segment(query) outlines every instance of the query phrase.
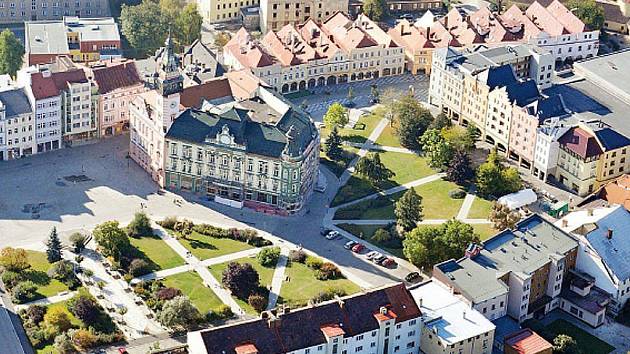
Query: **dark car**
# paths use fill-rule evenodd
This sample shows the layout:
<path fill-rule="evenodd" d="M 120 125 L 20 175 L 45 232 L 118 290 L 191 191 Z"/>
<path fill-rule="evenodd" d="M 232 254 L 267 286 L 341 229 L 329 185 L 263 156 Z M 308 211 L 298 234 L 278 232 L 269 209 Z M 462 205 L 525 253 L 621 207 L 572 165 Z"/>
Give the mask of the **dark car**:
<path fill-rule="evenodd" d="M 422 278 L 419 272 L 411 272 L 405 276 L 405 281 L 412 283 L 414 283 L 419 282 Z"/>
<path fill-rule="evenodd" d="M 321 236 L 325 236 L 329 234 L 332 230 L 325 228 L 320 228 L 320 234 Z"/>

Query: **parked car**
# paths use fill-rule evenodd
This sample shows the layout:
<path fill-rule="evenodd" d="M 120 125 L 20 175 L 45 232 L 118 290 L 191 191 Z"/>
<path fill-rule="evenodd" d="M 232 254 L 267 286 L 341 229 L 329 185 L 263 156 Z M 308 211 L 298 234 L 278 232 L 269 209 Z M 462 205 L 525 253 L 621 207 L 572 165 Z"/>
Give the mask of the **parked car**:
<path fill-rule="evenodd" d="M 357 244 L 357 242 L 351 240 L 349 241 L 344 244 L 344 248 L 348 250 L 353 249 L 351 248 Z"/>
<path fill-rule="evenodd" d="M 378 252 L 376 251 L 371 251 L 367 253 L 366 256 L 367 259 L 370 260 L 374 258 L 381 253 Z"/>
<path fill-rule="evenodd" d="M 128 354 L 128 350 L 127 352 L 126 348 L 122 347 L 119 347 L 118 350 L 119 354 Z"/>
<path fill-rule="evenodd" d="M 323 228 L 320 228 L 320 235 L 325 236 L 329 234 L 332 230 L 325 228 L 321 227 Z"/>
<path fill-rule="evenodd" d="M 352 251 L 356 253 L 358 253 L 362 251 L 365 247 L 363 244 L 359 243 L 358 243 L 352 247 Z"/>
<path fill-rule="evenodd" d="M 411 272 L 405 276 L 405 281 L 412 283 L 414 283 L 418 282 L 422 280 L 422 278 L 419 272 Z"/>
<path fill-rule="evenodd" d="M 401 14 L 400 19 L 404 19 L 408 21 L 413 21 L 414 17 L 412 14 L 407 13 L 402 15 Z"/>
<path fill-rule="evenodd" d="M 380 262 L 380 266 L 381 265 L 385 267 L 391 267 L 396 265 L 396 261 L 394 259 L 390 258 L 386 258 Z"/>
<path fill-rule="evenodd" d="M 387 258 L 387 257 L 379 253 L 378 257 L 374 257 L 372 260 L 374 263 L 379 264 L 384 260 Z"/>
<path fill-rule="evenodd" d="M 325 236 L 327 240 L 333 240 L 340 236 L 339 232 L 335 231 L 331 231 Z"/>

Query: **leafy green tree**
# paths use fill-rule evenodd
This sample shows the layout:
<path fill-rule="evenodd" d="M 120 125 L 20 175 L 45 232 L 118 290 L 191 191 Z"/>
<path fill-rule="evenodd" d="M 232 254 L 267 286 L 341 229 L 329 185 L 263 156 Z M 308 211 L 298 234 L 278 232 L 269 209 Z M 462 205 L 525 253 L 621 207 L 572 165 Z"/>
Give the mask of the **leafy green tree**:
<path fill-rule="evenodd" d="M 166 301 L 158 315 L 158 320 L 163 325 L 172 328 L 180 327 L 187 328 L 196 324 L 200 317 L 199 311 L 192 303 L 188 297 L 184 296 L 179 296 Z"/>
<path fill-rule="evenodd" d="M 498 197 L 518 191 L 522 188 L 522 182 L 517 170 L 511 167 L 505 167 L 495 148 L 489 155 L 486 162 L 479 166 L 476 173 L 477 190 L 483 195 L 493 195 Z"/>
<path fill-rule="evenodd" d="M 402 146 L 414 150 L 419 150 L 420 146 L 419 139 L 424 133 L 433 119 L 431 113 L 425 108 L 410 94 L 407 94 L 394 103 L 394 133 L 398 138 Z"/>
<path fill-rule="evenodd" d="M 446 127 L 441 130 L 441 134 L 444 139 L 453 149 L 462 151 L 469 152 L 473 150 L 475 141 L 473 137 L 469 134 L 468 130 L 459 126 L 449 126 L 451 127 Z"/>
<path fill-rule="evenodd" d="M 553 352 L 559 354 L 581 354 L 582 352 L 578 346 L 578 343 L 572 337 L 565 334 L 559 334 L 554 338 L 553 343 Z"/>
<path fill-rule="evenodd" d="M 349 119 L 347 110 L 340 103 L 336 102 L 329 107 L 324 117 L 324 121 L 325 125 L 329 127 L 338 126 L 342 127 L 348 124 Z"/>
<path fill-rule="evenodd" d="M 595 30 L 601 30 L 605 21 L 605 17 L 604 8 L 594 0 L 570 0 L 566 3 L 566 7 L 572 11 L 579 19 L 583 21 L 586 26 L 590 29 Z"/>
<path fill-rule="evenodd" d="M 364 0 L 363 3 L 363 13 L 373 21 L 379 21 L 384 18 L 387 14 L 387 5 L 385 0 Z"/>
<path fill-rule="evenodd" d="M 150 221 L 146 214 L 142 212 L 135 213 L 135 214 L 133 219 L 126 228 L 128 236 L 136 238 L 144 236 L 149 236 L 153 234 L 153 230 L 151 226 Z"/>
<path fill-rule="evenodd" d="M 474 172 L 471 166 L 470 160 L 467 153 L 463 151 L 455 151 L 450 161 L 447 165 L 446 171 L 447 179 L 459 185 L 463 185 L 468 181 L 474 176 Z"/>
<path fill-rule="evenodd" d="M 359 159 L 354 169 L 361 175 L 365 177 L 374 185 L 378 185 L 394 176 L 394 172 L 387 168 L 381 161 L 379 153 L 368 153 L 367 155 Z"/>
<path fill-rule="evenodd" d="M 139 55 L 148 55 L 152 54 L 163 45 L 168 32 L 168 17 L 162 15 L 162 10 L 160 6 L 157 2 L 149 0 L 144 0 L 139 5 L 133 6 L 129 6 L 123 3 L 120 17 L 122 34 L 127 38 L 130 45 L 136 50 Z"/>
<path fill-rule="evenodd" d="M 28 254 L 24 249 L 8 247 L 4 247 L 0 252 L 0 266 L 6 270 L 14 272 L 19 273 L 31 267 L 28 260 Z"/>
<path fill-rule="evenodd" d="M 452 219 L 441 225 L 443 234 L 440 239 L 443 246 L 444 255 L 441 261 L 453 258 L 457 259 L 463 256 L 465 250 L 470 243 L 475 242 L 479 242 L 479 238 L 475 234 L 472 226 L 455 219 Z"/>
<path fill-rule="evenodd" d="M 12 77 L 15 78 L 17 71 L 22 67 L 25 51 L 20 41 L 16 37 L 13 32 L 8 29 L 4 29 L 0 34 L 0 74 L 8 74 Z"/>
<path fill-rule="evenodd" d="M 392 236 L 390 232 L 387 230 L 382 228 L 378 228 L 380 229 L 377 229 L 372 237 L 372 240 L 379 243 L 386 243 L 392 240 Z"/>
<path fill-rule="evenodd" d="M 408 232 L 417 227 L 417 223 L 421 221 L 423 216 L 422 197 L 417 194 L 415 190 L 412 188 L 405 192 L 401 198 L 395 203 L 395 213 L 397 226 L 405 232 Z"/>
<path fill-rule="evenodd" d="M 340 136 L 336 125 L 333 127 L 331 132 L 327 138 L 324 145 L 324 151 L 327 157 L 334 161 L 340 160 L 343 156 L 343 150 L 341 146 L 342 140 Z"/>
<path fill-rule="evenodd" d="M 419 140 L 424 154 L 430 167 L 438 169 L 442 169 L 450 162 L 453 155 L 453 149 L 442 136 L 441 132 L 435 129 L 427 129 Z"/>
<path fill-rule="evenodd" d="M 276 265 L 280 256 L 280 247 L 271 247 L 269 248 L 265 248 L 258 253 L 256 257 L 259 263 L 260 264 L 265 267 L 271 267 Z"/>
<path fill-rule="evenodd" d="M 62 246 L 57 233 L 56 227 L 53 227 L 46 243 L 47 250 L 46 248 L 47 259 L 49 263 L 53 263 L 58 261 L 62 259 L 61 250 L 62 252 Z"/>
<path fill-rule="evenodd" d="M 119 227 L 119 223 L 116 221 L 109 221 L 96 226 L 93 232 L 94 239 L 99 246 L 103 255 L 107 257 L 111 257 L 116 261 L 120 261 L 120 259 L 130 251 L 131 245 L 128 237 L 125 231 Z"/>
<path fill-rule="evenodd" d="M 34 282 L 30 280 L 26 280 L 17 284 L 12 290 L 13 300 L 18 303 L 22 303 L 29 302 L 34 300 L 36 295 L 37 287 Z"/>
<path fill-rule="evenodd" d="M 450 119 L 447 115 L 443 113 L 439 113 L 434 119 L 431 123 L 428 128 L 431 129 L 436 129 L 440 131 L 444 128 L 446 128 L 452 126 L 452 123 Z"/>
<path fill-rule="evenodd" d="M 435 264 L 453 258 L 458 258 L 462 256 L 467 246 L 472 242 L 478 242 L 479 238 L 474 232 L 472 226 L 465 224 L 458 220 L 453 219 L 439 226 L 431 227 L 417 227 L 407 234 L 403 242 L 403 253 L 411 262 L 418 266 L 426 267 L 430 267 Z"/>
<path fill-rule="evenodd" d="M 403 241 L 403 253 L 407 259 L 417 266 L 426 266 L 434 264 L 438 262 L 438 255 L 437 253 L 439 245 L 436 241 L 441 235 L 441 230 L 437 227 L 426 227 L 424 228 L 417 228 L 408 233 Z"/>
<path fill-rule="evenodd" d="M 50 307 L 44 316 L 44 325 L 47 329 L 48 333 L 56 335 L 67 331 L 73 326 L 68 315 L 64 308 L 58 307 Z"/>
<path fill-rule="evenodd" d="M 178 43 L 183 46 L 189 45 L 201 37 L 201 31 L 203 20 L 202 16 L 198 12 L 197 4 L 193 2 L 184 6 L 175 23 L 178 31 L 174 33 Z"/>

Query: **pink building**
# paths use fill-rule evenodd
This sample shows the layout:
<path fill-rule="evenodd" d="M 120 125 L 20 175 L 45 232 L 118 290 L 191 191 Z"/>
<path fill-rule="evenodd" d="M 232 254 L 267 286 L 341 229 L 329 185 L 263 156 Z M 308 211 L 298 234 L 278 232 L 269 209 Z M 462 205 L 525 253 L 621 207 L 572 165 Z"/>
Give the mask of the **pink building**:
<path fill-rule="evenodd" d="M 138 95 L 146 90 L 133 62 L 131 61 L 116 61 L 114 62 L 101 62 L 90 65 L 89 69 L 87 70 L 89 77 L 96 86 L 98 90 L 98 104 L 99 136 L 104 137 L 117 135 L 121 134 L 129 129 L 129 105 Z"/>

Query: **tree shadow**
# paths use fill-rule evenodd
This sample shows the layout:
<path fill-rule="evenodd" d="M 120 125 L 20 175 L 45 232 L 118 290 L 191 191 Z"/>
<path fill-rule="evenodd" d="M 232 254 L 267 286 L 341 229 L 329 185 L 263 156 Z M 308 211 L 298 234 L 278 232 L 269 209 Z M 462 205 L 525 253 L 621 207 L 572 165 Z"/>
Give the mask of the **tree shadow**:
<path fill-rule="evenodd" d="M 210 243 L 204 241 L 193 239 L 187 239 L 188 242 L 190 246 L 194 249 L 201 249 L 214 250 L 218 250 L 218 247 Z"/>

